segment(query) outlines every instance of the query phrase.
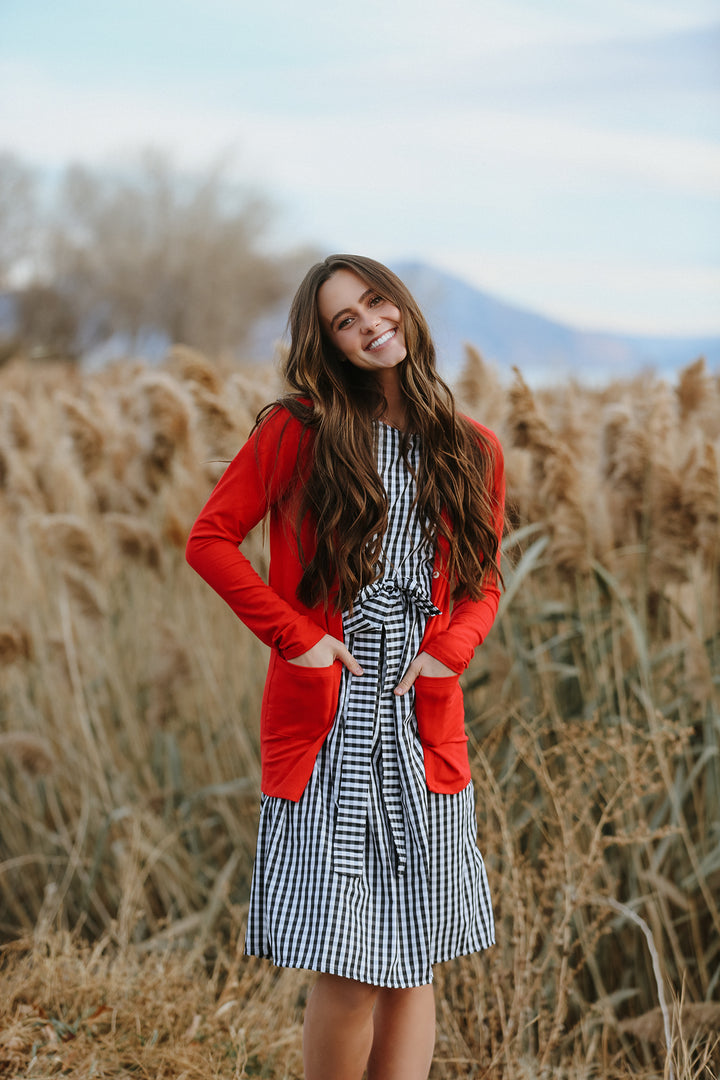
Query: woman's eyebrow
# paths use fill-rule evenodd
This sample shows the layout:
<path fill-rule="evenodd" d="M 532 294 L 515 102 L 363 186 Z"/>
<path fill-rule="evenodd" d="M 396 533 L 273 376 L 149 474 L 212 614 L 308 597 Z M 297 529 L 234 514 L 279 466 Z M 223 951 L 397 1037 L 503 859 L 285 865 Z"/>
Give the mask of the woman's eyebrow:
<path fill-rule="evenodd" d="M 347 313 L 351 313 L 352 309 L 349 308 L 342 309 L 334 315 L 330 322 L 331 328 L 333 327 L 338 318 Z M 358 304 L 362 304 L 368 296 L 376 291 L 372 286 L 364 291 L 357 301 Z"/>

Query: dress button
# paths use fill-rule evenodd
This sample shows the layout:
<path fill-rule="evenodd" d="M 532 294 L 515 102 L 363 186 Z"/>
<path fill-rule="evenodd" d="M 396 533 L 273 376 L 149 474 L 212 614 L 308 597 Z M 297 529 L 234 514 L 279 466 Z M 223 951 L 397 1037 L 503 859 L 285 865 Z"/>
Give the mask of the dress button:
<path fill-rule="evenodd" d="M 437 578 L 440 576 L 439 571 L 434 571 L 432 576 L 434 577 L 432 578 Z"/>

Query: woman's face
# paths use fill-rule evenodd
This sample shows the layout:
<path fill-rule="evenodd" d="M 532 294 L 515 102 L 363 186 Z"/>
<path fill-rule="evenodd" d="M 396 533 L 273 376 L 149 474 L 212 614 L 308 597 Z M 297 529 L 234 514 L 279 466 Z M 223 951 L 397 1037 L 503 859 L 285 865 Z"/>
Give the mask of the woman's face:
<path fill-rule="evenodd" d="M 397 307 L 351 270 L 341 267 L 317 290 L 317 307 L 322 327 L 328 338 L 352 364 L 363 369 L 380 372 L 396 367 L 407 355 L 403 331 L 402 313 Z"/>

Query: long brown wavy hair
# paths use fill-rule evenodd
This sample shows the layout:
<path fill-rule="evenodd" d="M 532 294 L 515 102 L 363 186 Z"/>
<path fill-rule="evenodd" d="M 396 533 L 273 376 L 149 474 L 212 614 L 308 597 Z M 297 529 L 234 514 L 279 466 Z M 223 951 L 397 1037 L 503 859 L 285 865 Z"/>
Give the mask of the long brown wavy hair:
<path fill-rule="evenodd" d="M 382 543 L 388 516 L 387 497 L 376 467 L 374 422 L 382 416 L 387 403 L 374 374 L 350 364 L 324 334 L 317 309 L 317 291 L 340 267 L 352 271 L 400 310 L 407 353 L 399 368 L 410 433 L 420 434 L 421 455 L 416 478 L 416 506 L 423 535 L 434 547 L 442 537 L 447 543 L 447 571 L 456 597 L 481 598 L 484 582 L 501 580 L 498 564 L 499 539 L 493 526 L 497 509 L 493 495 L 495 451 L 492 443 L 469 421 L 456 413 L 452 394 L 436 371 L 435 351 L 427 324 L 409 290 L 393 272 L 366 256 L 332 255 L 310 268 L 293 299 L 289 317 L 290 347 L 282 368 L 291 393 L 261 411 L 257 423 L 280 404 L 301 421 L 312 440 L 311 465 L 302 477 L 302 494 L 294 527 L 304 572 L 297 596 L 307 606 L 333 603 L 337 611 L 351 607 L 360 589 L 380 576 L 383 569 Z M 301 542 L 301 522 L 310 514 L 317 546 L 309 560 Z M 401 449 L 408 467 L 408 433 L 401 437 Z"/>

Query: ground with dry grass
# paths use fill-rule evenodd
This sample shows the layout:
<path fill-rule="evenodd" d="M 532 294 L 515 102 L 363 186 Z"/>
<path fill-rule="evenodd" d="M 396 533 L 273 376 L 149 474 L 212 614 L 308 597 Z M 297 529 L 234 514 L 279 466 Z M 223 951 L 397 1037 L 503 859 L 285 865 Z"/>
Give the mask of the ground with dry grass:
<path fill-rule="evenodd" d="M 183 562 L 184 538 L 208 491 L 275 390 L 269 373 L 218 368 L 190 350 L 175 349 L 160 370 L 129 363 L 92 374 L 14 362 L 0 370 L 0 492 L 2 576 L 0 583 L 0 934 L 7 943 L 0 962 L 0 1076 L 300 1077 L 300 1024 L 311 977 L 241 957 L 241 945 L 256 829 L 259 773 L 257 721 L 266 653 Z M 590 391 L 568 386 L 534 396 L 518 374 L 508 386 L 471 350 L 457 392 L 464 409 L 498 431 L 506 451 L 510 512 L 505 546 L 506 589 L 496 627 L 464 678 L 482 848 L 494 888 L 499 941 L 492 951 L 437 968 L 438 1044 L 433 1077 L 711 1076 L 719 1071 L 716 1033 L 720 1027 L 720 788 L 719 721 L 720 387 L 701 362 L 689 366 L 672 386 L 651 376 Z M 261 534 L 245 542 L 258 567 L 266 563 Z"/>

